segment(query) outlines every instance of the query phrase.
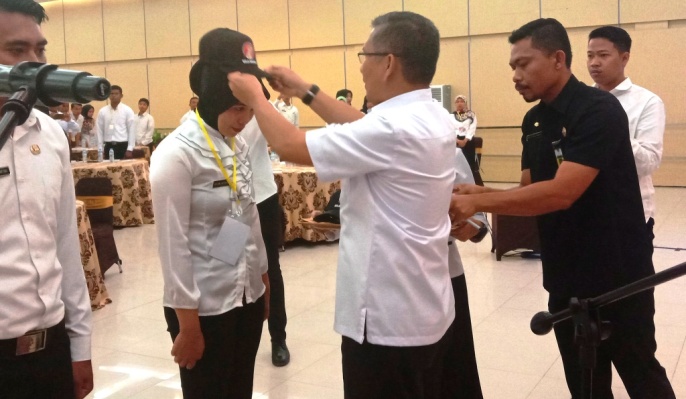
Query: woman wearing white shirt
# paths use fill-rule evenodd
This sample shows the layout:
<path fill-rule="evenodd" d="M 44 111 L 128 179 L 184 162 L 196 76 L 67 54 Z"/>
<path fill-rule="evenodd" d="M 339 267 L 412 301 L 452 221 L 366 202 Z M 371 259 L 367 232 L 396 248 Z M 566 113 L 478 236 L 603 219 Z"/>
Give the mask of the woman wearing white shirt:
<path fill-rule="evenodd" d="M 483 185 L 479 172 L 479 166 L 477 161 L 475 148 L 472 140 L 475 135 L 477 124 L 477 118 L 473 111 L 468 109 L 465 95 L 458 95 L 455 99 L 455 112 L 453 112 L 456 137 L 456 146 L 462 149 L 463 153 L 469 164 L 477 184 Z"/>
<path fill-rule="evenodd" d="M 236 53 L 229 50 L 238 46 L 238 58 L 250 38 L 230 29 L 215 29 L 201 38 L 199 59 L 190 72 L 191 89 L 200 95 L 198 114 L 193 115 L 163 141 L 153 154 L 151 162 L 151 180 L 164 284 L 163 304 L 167 323 L 173 342 L 172 354 L 179 365 L 184 398 L 251 398 L 255 359 L 261 336 L 263 321 L 268 313 L 269 294 L 267 272 L 267 260 L 254 198 L 251 166 L 247 156 L 249 150 L 243 139 L 236 136 L 253 116 L 253 111 L 239 102 L 228 88 L 227 71 L 237 70 L 257 74 L 257 65 L 235 67 Z"/>

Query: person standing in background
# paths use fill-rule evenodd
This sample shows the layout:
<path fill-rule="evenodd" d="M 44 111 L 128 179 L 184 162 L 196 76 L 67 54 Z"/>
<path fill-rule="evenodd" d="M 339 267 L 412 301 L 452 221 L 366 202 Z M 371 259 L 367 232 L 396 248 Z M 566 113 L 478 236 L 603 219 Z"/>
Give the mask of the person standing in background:
<path fill-rule="evenodd" d="M 83 106 L 82 104 L 78 103 L 71 103 L 70 109 L 71 117 L 78 125 L 80 130 L 82 126 L 82 124 L 84 119 L 81 113 Z"/>
<path fill-rule="evenodd" d="M 98 139 L 98 145 L 102 147 L 105 155 L 109 154 L 109 150 L 113 148 L 115 159 L 131 159 L 136 140 L 135 120 L 135 115 L 132 109 L 125 104 L 121 103 L 123 92 L 121 87 L 117 85 L 112 85 L 110 95 L 110 104 L 104 107 L 99 111 L 96 122 Z"/>
<path fill-rule="evenodd" d="M 153 118 L 148 111 L 149 105 L 149 100 L 145 98 L 141 98 L 138 103 L 139 112 L 136 118 L 136 145 L 147 146 L 152 154 L 153 146 L 153 142 L 152 138 L 155 130 L 155 123 Z"/>
<path fill-rule="evenodd" d="M 188 111 L 184 114 L 180 120 L 180 124 L 182 124 L 189 118 L 194 115 L 199 101 L 198 97 L 194 96 L 190 98 L 189 103 L 189 111 Z"/>
<path fill-rule="evenodd" d="M 655 208 L 654 189 L 652 181 L 652 173 L 659 168 L 662 155 L 665 124 L 665 107 L 660 97 L 646 89 L 633 83 L 625 74 L 624 70 L 629 61 L 632 41 L 630 35 L 623 29 L 612 25 L 594 29 L 589 35 L 587 58 L 587 68 L 597 87 L 614 95 L 619 100 L 629 119 L 629 133 L 638 175 L 645 217 L 650 237 L 654 239 L 653 233 Z"/>

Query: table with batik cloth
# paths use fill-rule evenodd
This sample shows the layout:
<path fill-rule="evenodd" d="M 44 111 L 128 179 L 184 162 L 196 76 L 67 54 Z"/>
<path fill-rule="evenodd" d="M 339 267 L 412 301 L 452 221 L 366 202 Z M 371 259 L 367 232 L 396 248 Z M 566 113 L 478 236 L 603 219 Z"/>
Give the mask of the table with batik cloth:
<path fill-rule="evenodd" d="M 324 182 L 319 180 L 313 167 L 284 165 L 274 167 L 274 177 L 277 185 L 280 204 L 282 205 L 286 220 L 285 234 L 284 241 L 288 242 L 300 238 L 312 242 L 323 241 L 327 240 L 326 236 L 321 232 L 305 228 L 301 225 L 301 220 L 310 217 L 313 211 L 323 211 L 333 193 L 340 188 L 340 182 Z"/>
<path fill-rule="evenodd" d="M 76 210 L 78 231 L 80 246 L 81 259 L 91 304 L 92 310 L 99 309 L 112 302 L 107 291 L 99 264 L 90 222 L 88 216 L 84 202 L 76 200 Z"/>
<path fill-rule="evenodd" d="M 75 186 L 81 178 L 96 177 L 108 177 L 112 183 L 113 195 L 113 206 L 114 226 L 123 227 L 154 223 L 149 177 L 149 163 L 143 159 L 135 159 L 111 162 L 107 161 L 94 163 L 72 162 L 72 169 Z"/>
<path fill-rule="evenodd" d="M 136 158 L 143 158 L 150 162 L 150 157 L 151 155 L 149 146 L 135 146 L 134 149 L 135 153 L 133 154 L 136 155 L 140 151 L 143 156 L 133 157 Z M 98 153 L 97 148 L 86 148 L 87 152 L 87 157 L 89 161 L 97 161 L 97 157 Z M 83 147 L 74 147 L 71 149 L 72 155 L 72 159 L 82 160 L 82 153 Z M 103 159 L 107 160 L 109 155 L 107 154 L 103 154 Z"/>

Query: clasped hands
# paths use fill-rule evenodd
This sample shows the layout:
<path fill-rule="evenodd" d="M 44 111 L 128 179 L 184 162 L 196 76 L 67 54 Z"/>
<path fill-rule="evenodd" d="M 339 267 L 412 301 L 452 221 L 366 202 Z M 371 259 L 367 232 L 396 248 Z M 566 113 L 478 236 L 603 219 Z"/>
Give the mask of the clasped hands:
<path fill-rule="evenodd" d="M 466 241 L 471 238 L 477 233 L 479 229 L 466 220 L 471 217 L 476 213 L 476 209 L 470 194 L 477 194 L 485 192 L 485 188 L 481 186 L 466 184 L 455 185 L 452 193 L 449 210 L 449 216 L 451 223 L 451 231 L 450 235 L 461 241 Z"/>

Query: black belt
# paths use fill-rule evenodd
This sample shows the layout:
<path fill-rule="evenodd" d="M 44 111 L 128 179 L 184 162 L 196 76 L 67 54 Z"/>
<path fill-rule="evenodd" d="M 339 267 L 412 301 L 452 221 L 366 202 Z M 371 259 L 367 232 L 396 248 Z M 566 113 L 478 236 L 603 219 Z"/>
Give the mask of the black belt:
<path fill-rule="evenodd" d="M 54 326 L 44 329 L 30 331 L 20 337 L 10 339 L 0 340 L 0 354 L 4 356 L 18 356 L 38 352 L 55 343 L 55 338 L 59 333 L 64 332 L 65 328 L 64 319 L 61 322 Z"/>

